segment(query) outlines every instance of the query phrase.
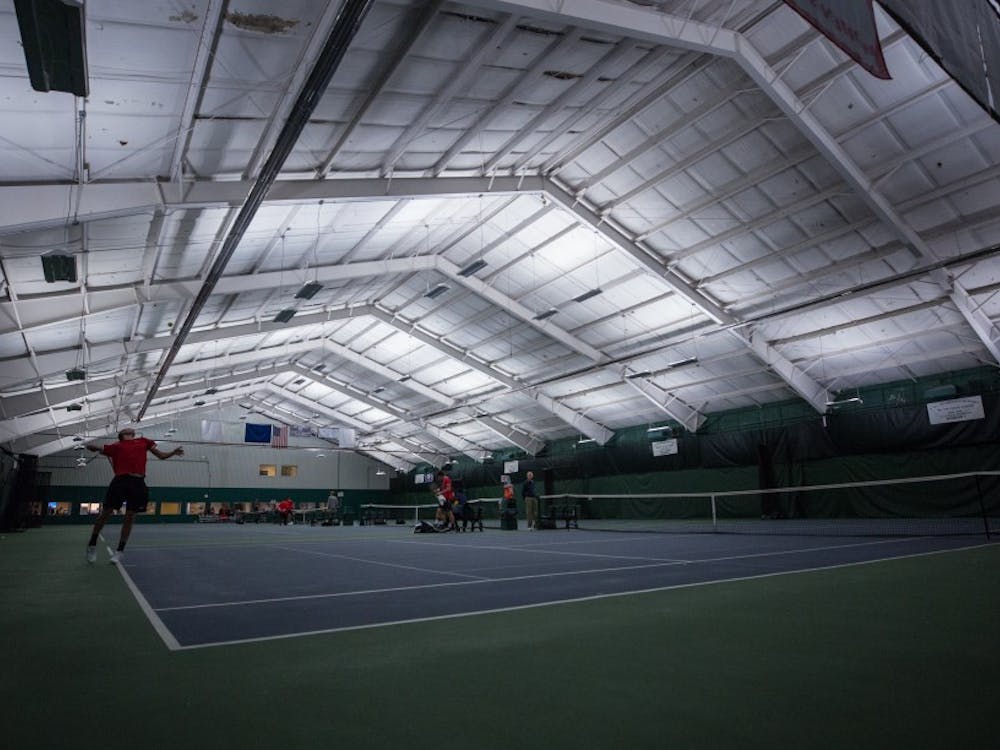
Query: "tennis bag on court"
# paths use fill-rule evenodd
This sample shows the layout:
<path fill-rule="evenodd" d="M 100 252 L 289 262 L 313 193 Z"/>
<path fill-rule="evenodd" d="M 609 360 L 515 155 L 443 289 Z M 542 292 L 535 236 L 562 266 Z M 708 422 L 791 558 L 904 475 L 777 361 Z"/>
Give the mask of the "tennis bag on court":
<path fill-rule="evenodd" d="M 438 529 L 432 524 L 425 521 L 420 521 L 414 528 L 414 533 L 438 533 Z"/>

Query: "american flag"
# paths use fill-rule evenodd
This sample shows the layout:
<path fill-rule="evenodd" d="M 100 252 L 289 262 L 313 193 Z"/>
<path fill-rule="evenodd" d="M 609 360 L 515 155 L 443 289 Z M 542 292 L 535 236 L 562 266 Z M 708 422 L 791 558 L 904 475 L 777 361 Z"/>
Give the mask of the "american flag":
<path fill-rule="evenodd" d="M 274 425 L 272 429 L 271 446 L 277 448 L 287 448 L 288 446 L 289 428 L 284 425 Z"/>

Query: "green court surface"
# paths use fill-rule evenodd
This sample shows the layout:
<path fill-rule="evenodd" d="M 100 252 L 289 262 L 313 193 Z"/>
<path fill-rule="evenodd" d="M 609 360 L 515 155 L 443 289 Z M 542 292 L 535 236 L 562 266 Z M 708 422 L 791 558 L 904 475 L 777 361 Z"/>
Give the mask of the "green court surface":
<path fill-rule="evenodd" d="M 104 563 L 89 567 L 82 558 L 87 529 L 54 526 L 0 538 L 0 627 L 3 649 L 0 689 L 0 733 L 5 747 L 15 749 L 292 748 L 518 748 L 967 748 L 996 746 L 995 710 L 1000 670 L 1000 546 L 991 545 L 869 564 L 431 621 L 170 653 L 151 627 L 116 567 Z"/>

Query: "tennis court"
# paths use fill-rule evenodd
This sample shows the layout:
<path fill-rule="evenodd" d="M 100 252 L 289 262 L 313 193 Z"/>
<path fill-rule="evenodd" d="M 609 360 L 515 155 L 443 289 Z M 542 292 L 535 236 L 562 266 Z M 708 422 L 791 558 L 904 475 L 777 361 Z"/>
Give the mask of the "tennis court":
<path fill-rule="evenodd" d="M 310 748 L 322 745 L 375 748 L 543 748 L 792 747 L 992 747 L 1000 592 L 995 574 L 1000 547 L 972 537 L 834 539 L 559 531 L 414 535 L 405 527 L 303 527 L 161 524 L 137 528 L 124 568 L 83 562 L 84 529 L 43 528 L 0 539 L 1 631 L 11 636 L 0 693 L 1 703 L 20 707 L 3 724 L 12 748 L 60 747 L 72 732 L 74 746 L 115 750 L 139 747 Z M 149 623 L 154 606 L 180 647 L 172 651 Z M 331 619 L 337 609 L 363 614 L 364 626 Z M 448 577 L 458 564 L 474 579 Z M 442 617 L 441 600 L 460 603 Z M 382 612 L 387 602 L 399 600 L 397 612 Z"/>
<path fill-rule="evenodd" d="M 409 525 L 326 527 L 314 526 L 162 525 L 145 528 L 130 550 L 122 572 L 154 628 L 170 649 L 183 649 L 471 615 L 651 591 L 735 581 L 839 567 L 976 546 L 986 537 L 830 537 L 783 535 L 643 534 L 580 530 L 504 531 L 416 535 Z"/>

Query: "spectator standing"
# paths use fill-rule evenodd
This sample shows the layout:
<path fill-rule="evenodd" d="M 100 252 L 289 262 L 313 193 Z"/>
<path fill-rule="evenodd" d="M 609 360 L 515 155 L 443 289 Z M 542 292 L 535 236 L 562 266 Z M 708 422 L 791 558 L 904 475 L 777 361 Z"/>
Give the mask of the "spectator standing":
<path fill-rule="evenodd" d="M 522 496 L 524 500 L 526 508 L 527 525 L 529 530 L 536 530 L 538 527 L 538 512 L 539 500 L 537 492 L 535 488 L 533 472 L 528 471 L 522 489 Z"/>

